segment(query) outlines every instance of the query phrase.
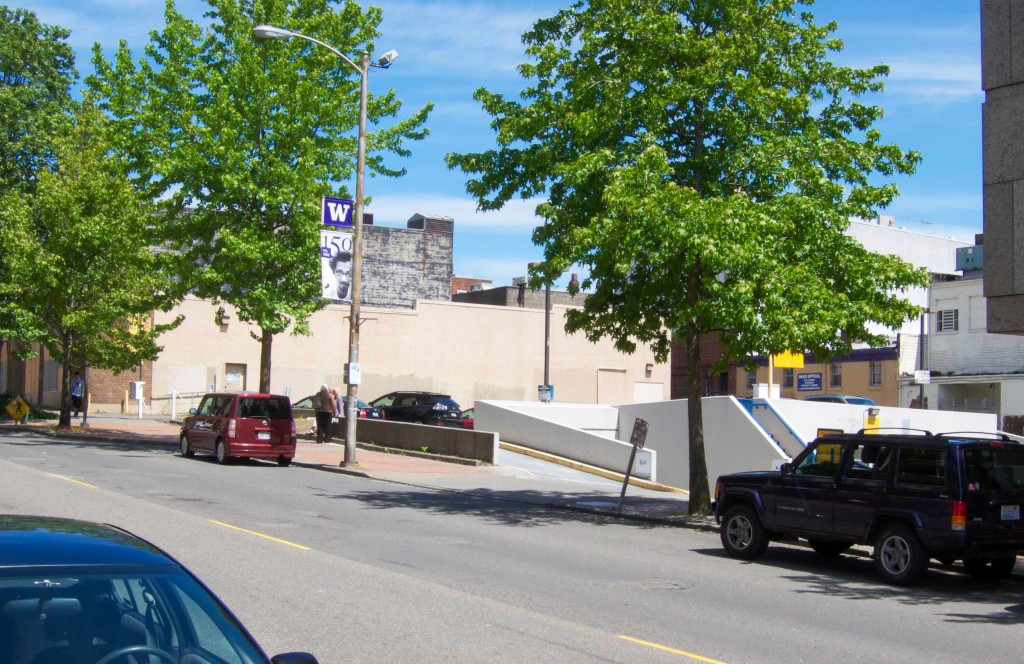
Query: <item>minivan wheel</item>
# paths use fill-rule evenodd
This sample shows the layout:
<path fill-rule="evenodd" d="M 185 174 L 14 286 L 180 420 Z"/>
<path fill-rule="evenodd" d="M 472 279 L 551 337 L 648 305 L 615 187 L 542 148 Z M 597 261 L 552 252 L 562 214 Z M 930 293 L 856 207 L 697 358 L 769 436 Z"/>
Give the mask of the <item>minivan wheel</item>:
<path fill-rule="evenodd" d="M 226 451 L 226 445 L 223 440 L 219 439 L 218 440 L 215 447 L 215 456 L 217 463 L 224 464 L 228 462 L 229 458 Z"/>
<path fill-rule="evenodd" d="M 277 464 L 282 467 L 286 467 L 290 465 L 292 461 L 292 457 L 287 457 L 284 455 L 280 455 L 277 459 Z"/>
<path fill-rule="evenodd" d="M 191 446 L 187 436 L 188 435 L 183 433 L 180 438 L 180 453 L 182 457 L 189 458 L 193 457 L 195 453 Z"/>
<path fill-rule="evenodd" d="M 720 530 L 720 536 L 723 547 L 730 556 L 749 560 L 759 557 L 766 551 L 769 541 L 767 533 L 753 508 L 747 505 L 741 504 L 730 508 L 723 519 Z"/>
<path fill-rule="evenodd" d="M 1012 573 L 1016 564 L 1016 556 L 1006 556 L 997 558 L 989 559 L 968 558 L 963 561 L 967 573 L 975 579 L 981 581 L 993 581 L 1008 578 Z"/>
<path fill-rule="evenodd" d="M 900 524 L 892 524 L 883 528 L 876 543 L 875 552 L 876 569 L 884 581 L 896 585 L 911 585 L 920 580 L 927 570 L 929 556 L 910 527 Z"/>

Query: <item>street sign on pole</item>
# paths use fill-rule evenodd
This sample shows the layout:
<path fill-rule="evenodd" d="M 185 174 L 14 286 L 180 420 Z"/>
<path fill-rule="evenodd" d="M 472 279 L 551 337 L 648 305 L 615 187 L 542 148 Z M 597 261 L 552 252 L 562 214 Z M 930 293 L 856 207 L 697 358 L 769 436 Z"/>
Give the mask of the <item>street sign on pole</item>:
<path fill-rule="evenodd" d="M 28 404 L 19 396 L 17 396 L 6 405 L 6 409 L 12 419 L 15 423 L 24 420 L 30 411 Z"/>
<path fill-rule="evenodd" d="M 640 418 L 636 418 L 630 440 L 632 448 L 625 475 L 619 501 L 618 510 L 621 511 L 626 491 L 632 471 L 636 455 L 637 449 L 643 449 L 648 431 L 648 422 Z"/>

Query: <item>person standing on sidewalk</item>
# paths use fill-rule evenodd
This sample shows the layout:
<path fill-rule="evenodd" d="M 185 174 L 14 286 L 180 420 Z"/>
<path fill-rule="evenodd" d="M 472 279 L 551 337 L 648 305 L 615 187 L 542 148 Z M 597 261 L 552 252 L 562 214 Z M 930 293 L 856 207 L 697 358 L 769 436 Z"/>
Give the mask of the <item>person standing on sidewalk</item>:
<path fill-rule="evenodd" d="M 74 411 L 73 417 L 78 418 L 80 409 L 82 411 L 84 392 L 85 394 L 85 384 L 81 377 L 80 372 L 76 371 L 70 385 L 70 394 Z"/>
<path fill-rule="evenodd" d="M 316 412 L 317 433 L 316 431 L 317 443 L 332 442 L 332 420 L 335 415 L 336 407 L 336 402 L 327 384 L 323 384 L 320 390 L 314 398 L 314 405 Z"/>

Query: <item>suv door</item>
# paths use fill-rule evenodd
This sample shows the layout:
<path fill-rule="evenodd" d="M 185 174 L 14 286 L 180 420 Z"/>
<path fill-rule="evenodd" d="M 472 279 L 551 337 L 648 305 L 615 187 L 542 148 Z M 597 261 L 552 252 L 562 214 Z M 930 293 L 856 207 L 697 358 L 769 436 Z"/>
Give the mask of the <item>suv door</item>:
<path fill-rule="evenodd" d="M 888 504 L 894 453 L 894 446 L 866 441 L 853 444 L 840 477 L 835 497 L 834 525 L 836 534 L 865 539 L 874 515 Z"/>
<path fill-rule="evenodd" d="M 794 466 L 780 477 L 774 512 L 776 526 L 783 530 L 797 530 L 815 533 L 829 534 L 833 532 L 834 505 L 839 471 L 844 447 L 841 443 L 833 443 L 820 438 L 794 462 Z"/>

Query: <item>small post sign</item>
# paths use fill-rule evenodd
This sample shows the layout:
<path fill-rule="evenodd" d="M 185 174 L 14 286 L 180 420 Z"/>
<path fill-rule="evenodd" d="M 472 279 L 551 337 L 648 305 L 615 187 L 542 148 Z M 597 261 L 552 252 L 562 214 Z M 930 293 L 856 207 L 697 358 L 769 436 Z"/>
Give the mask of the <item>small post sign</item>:
<path fill-rule="evenodd" d="M 26 418 L 30 410 L 28 404 L 19 396 L 17 396 L 5 406 L 7 411 L 16 424 Z"/>
<path fill-rule="evenodd" d="M 636 418 L 630 440 L 632 448 L 625 475 L 619 501 L 618 510 L 621 511 L 626 491 L 632 471 L 636 455 L 637 449 L 643 449 L 648 431 L 648 422 L 641 418 Z"/>

